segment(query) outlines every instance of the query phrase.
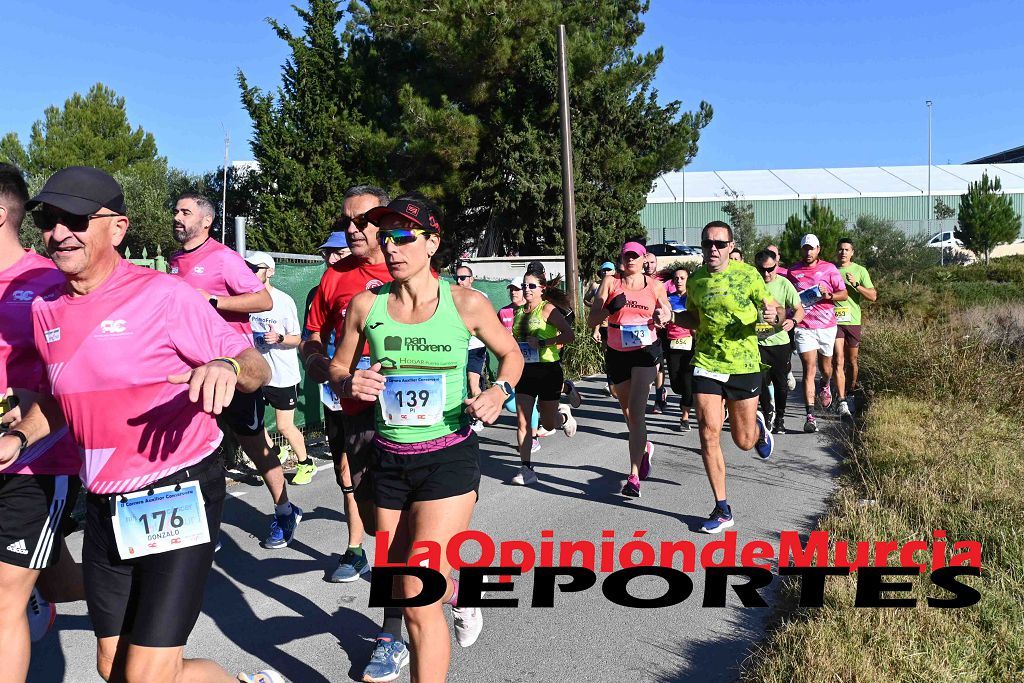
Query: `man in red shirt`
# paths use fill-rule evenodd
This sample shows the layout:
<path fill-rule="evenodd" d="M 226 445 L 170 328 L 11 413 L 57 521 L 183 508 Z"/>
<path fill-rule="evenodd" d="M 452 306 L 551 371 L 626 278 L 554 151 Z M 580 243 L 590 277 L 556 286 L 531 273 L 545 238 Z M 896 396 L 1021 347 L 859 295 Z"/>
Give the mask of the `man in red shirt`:
<path fill-rule="evenodd" d="M 174 237 L 183 247 L 169 258 L 170 273 L 179 277 L 201 294 L 229 325 L 241 335 L 249 346 L 254 346 L 249 314 L 271 310 L 273 303 L 270 293 L 237 252 L 209 237 L 215 216 L 215 208 L 208 198 L 196 193 L 187 193 L 178 198 L 173 212 Z M 235 435 L 240 446 L 262 475 L 276 505 L 270 533 L 262 544 L 269 549 L 283 548 L 289 544 L 302 517 L 302 510 L 289 501 L 284 473 L 279 458 L 279 447 L 272 445 L 264 425 L 265 401 L 262 390 L 249 393 L 236 392 L 231 403 L 224 411 L 224 420 Z"/>

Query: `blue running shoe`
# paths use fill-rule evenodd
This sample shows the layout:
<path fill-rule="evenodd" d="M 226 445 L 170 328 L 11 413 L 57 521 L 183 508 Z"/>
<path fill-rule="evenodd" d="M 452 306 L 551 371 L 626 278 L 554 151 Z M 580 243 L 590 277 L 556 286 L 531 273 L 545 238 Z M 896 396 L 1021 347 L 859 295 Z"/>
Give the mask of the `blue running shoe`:
<path fill-rule="evenodd" d="M 365 551 L 362 553 L 356 553 L 350 547 L 340 559 L 338 566 L 329 579 L 330 582 L 338 583 L 343 582 L 351 582 L 356 580 L 363 574 L 371 570 L 366 558 Z"/>
<path fill-rule="evenodd" d="M 717 504 L 708 519 L 701 527 L 701 531 L 709 534 L 718 533 L 729 527 L 734 526 L 734 521 L 731 509 L 727 512 L 722 510 Z"/>
<path fill-rule="evenodd" d="M 764 460 L 770 459 L 774 448 L 774 439 L 768 426 L 762 411 L 756 411 L 756 417 L 757 425 L 761 435 L 755 445 L 755 449 L 758 455 Z"/>
<path fill-rule="evenodd" d="M 277 549 L 286 547 L 292 540 L 297 527 L 301 521 L 303 512 L 298 506 L 292 503 L 292 514 L 285 516 L 281 516 L 275 515 L 271 523 L 271 527 L 270 534 L 264 542 L 264 547 L 270 549 Z"/>
<path fill-rule="evenodd" d="M 376 645 L 369 662 L 363 672 L 362 681 L 370 683 L 385 683 L 397 679 L 401 673 L 401 669 L 407 666 L 410 660 L 410 654 L 406 644 L 389 633 L 380 633 L 376 638 Z"/>

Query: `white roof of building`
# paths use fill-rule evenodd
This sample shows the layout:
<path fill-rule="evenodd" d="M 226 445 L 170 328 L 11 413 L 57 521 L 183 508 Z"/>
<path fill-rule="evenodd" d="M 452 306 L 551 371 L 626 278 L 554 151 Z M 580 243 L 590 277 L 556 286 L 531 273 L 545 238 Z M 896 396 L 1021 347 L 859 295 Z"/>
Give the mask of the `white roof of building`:
<path fill-rule="evenodd" d="M 746 200 L 760 200 L 902 196 L 928 194 L 928 165 L 915 166 L 888 166 L 882 167 L 686 172 L 671 172 L 658 177 L 647 199 L 648 203 L 682 202 L 684 195 L 686 202 L 728 200 L 730 191 L 738 193 Z M 936 195 L 958 195 L 966 192 L 969 183 L 979 180 L 985 171 L 991 178 L 999 176 L 1004 193 L 1024 193 L 1024 163 L 1002 164 L 933 165 L 931 171 L 931 194 Z"/>

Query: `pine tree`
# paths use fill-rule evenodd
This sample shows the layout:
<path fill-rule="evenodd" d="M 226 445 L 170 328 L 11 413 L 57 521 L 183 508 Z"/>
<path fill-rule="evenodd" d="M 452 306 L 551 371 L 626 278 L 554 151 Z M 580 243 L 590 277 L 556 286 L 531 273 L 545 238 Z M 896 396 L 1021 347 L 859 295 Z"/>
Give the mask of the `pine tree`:
<path fill-rule="evenodd" d="M 1018 238 L 1021 228 L 1021 218 L 1014 210 L 1010 198 L 1002 194 L 1000 178 L 996 177 L 990 181 L 988 174 L 984 172 L 980 181 L 970 183 L 967 192 L 961 196 L 958 218 L 959 235 L 965 246 L 979 255 L 983 255 L 987 266 L 992 251 L 996 246 L 1011 242 Z"/>
<path fill-rule="evenodd" d="M 801 259 L 800 241 L 805 234 L 812 233 L 818 238 L 822 250 L 819 258 L 826 260 L 834 253 L 838 240 L 846 234 L 847 230 L 846 222 L 835 215 L 831 208 L 812 199 L 811 205 L 804 205 L 802 219 L 797 215 L 792 215 L 787 221 L 778 243 L 783 261 L 790 264 Z"/>

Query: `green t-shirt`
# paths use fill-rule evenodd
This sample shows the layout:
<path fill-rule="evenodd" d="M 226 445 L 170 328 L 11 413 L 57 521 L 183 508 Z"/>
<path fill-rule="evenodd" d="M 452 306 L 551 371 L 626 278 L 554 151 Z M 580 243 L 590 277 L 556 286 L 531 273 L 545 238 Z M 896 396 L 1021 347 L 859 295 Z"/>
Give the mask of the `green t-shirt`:
<path fill-rule="evenodd" d="M 848 300 L 835 303 L 835 309 L 837 324 L 842 325 L 861 325 L 861 303 L 864 298 L 858 290 L 849 285 L 847 274 L 852 274 L 854 281 L 866 288 L 873 288 L 873 284 L 866 268 L 856 263 L 851 263 L 849 266 L 838 268 L 849 293 Z"/>
<path fill-rule="evenodd" d="M 777 275 L 774 280 L 766 284 L 767 291 L 777 304 L 786 309 L 795 310 L 800 301 L 799 295 L 794 286 L 787 278 Z M 789 333 L 783 330 L 759 341 L 760 346 L 778 346 L 790 343 Z"/>
<path fill-rule="evenodd" d="M 769 295 L 762 278 L 751 265 L 731 260 L 723 272 L 711 273 L 703 265 L 690 277 L 687 287 L 687 309 L 699 315 L 699 326 L 695 334 L 693 365 L 711 372 L 730 374 L 747 374 L 761 371 L 761 367 L 755 326 L 764 301 Z"/>

